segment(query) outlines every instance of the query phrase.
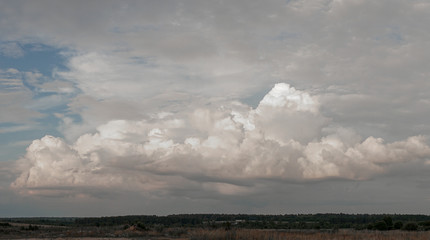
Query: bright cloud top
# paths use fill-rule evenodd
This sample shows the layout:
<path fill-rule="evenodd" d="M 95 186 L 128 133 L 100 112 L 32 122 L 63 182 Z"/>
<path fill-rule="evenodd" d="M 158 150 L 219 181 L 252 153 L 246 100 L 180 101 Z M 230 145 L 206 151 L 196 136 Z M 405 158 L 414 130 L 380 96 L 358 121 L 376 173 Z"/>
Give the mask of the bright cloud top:
<path fill-rule="evenodd" d="M 402 141 L 385 144 L 382 138 L 369 137 L 364 140 L 351 129 L 333 126 L 328 118 L 322 115 L 318 98 L 305 91 L 298 90 L 285 83 L 278 83 L 264 97 L 255 109 L 238 102 L 208 106 L 204 105 L 189 111 L 173 113 L 163 112 L 141 120 L 113 120 L 99 126 L 96 132 L 82 135 L 72 144 L 67 144 L 64 139 L 48 136 L 36 140 L 28 147 L 26 155 L 18 161 L 17 166 L 22 173 L 12 184 L 13 188 L 23 194 L 38 195 L 80 194 L 89 189 L 107 190 L 118 188 L 133 191 L 166 191 L 185 186 L 218 192 L 222 194 L 243 194 L 252 191 L 251 179 L 270 179 L 302 181 L 329 178 L 341 178 L 357 180 L 367 179 L 375 175 L 389 171 L 391 165 L 409 161 L 423 161 L 430 156 L 430 149 L 422 136 L 414 136 Z"/>

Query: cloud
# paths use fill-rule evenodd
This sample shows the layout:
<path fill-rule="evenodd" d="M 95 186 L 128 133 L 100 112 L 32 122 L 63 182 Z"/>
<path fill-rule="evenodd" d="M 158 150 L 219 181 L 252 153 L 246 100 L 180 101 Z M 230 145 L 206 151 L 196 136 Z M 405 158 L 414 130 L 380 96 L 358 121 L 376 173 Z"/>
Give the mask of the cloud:
<path fill-rule="evenodd" d="M 110 104 L 127 105 L 132 112 L 141 104 L 160 93 L 178 93 L 232 99 L 256 99 L 256 94 L 278 81 L 287 81 L 297 87 L 311 91 L 319 91 L 324 114 L 343 126 L 352 126 L 364 136 L 378 135 L 390 141 L 430 132 L 425 120 L 430 114 L 430 105 L 422 102 L 428 100 L 427 68 L 429 43 L 425 23 L 429 21 L 428 9 L 424 2 L 382 1 L 375 3 L 364 1 L 270 1 L 264 3 L 241 1 L 233 3 L 192 1 L 185 3 L 169 3 L 158 1 L 147 3 L 108 1 L 103 11 L 99 11 L 99 5 L 90 3 L 80 4 L 65 2 L 58 3 L 25 1 L 25 3 L 3 3 L 0 8 L 2 19 L 0 26 L 4 41 L 40 42 L 63 49 L 71 49 L 66 55 L 69 69 L 61 75 L 75 84 L 84 96 L 96 99 L 98 104 L 89 106 L 88 112 L 98 115 L 97 107 Z M 102 116 L 89 116 L 84 112 L 78 127 L 89 130 L 113 118 Z M 163 107 L 173 102 L 168 99 L 161 99 L 154 108 Z M 338 101 L 338 89 L 343 89 L 343 101 Z M 359 100 L 353 96 L 364 96 Z"/>
<path fill-rule="evenodd" d="M 339 191 L 350 202 L 356 201 L 340 189 L 344 186 L 363 185 L 379 199 L 400 199 L 394 193 L 411 193 L 401 198 L 423 194 L 415 190 L 412 182 L 391 188 L 386 197 L 381 192 L 392 180 L 397 183 L 404 179 L 393 175 L 408 176 L 428 165 L 426 137 L 430 131 L 430 104 L 428 79 L 429 45 L 427 27 L 430 17 L 428 4 L 424 1 L 307 1 L 202 1 L 171 2 L 163 1 L 111 1 L 80 3 L 69 1 L 0 1 L 1 54 L 10 61 L 31 62 L 33 54 L 25 54 L 17 60 L 5 57 L 21 56 L 19 48 L 42 46 L 61 50 L 65 68 L 54 70 L 52 79 L 35 71 L 31 73 L 3 69 L 1 91 L 2 113 L 0 121 L 17 123 L 2 125 L 2 137 L 26 129 L 20 125 L 50 115 L 40 124 L 38 148 L 31 149 L 47 158 L 39 158 L 28 151 L 19 168 L 22 174 L 13 185 L 18 192 L 49 196 L 103 195 L 114 189 L 101 183 L 98 178 L 132 192 L 149 193 L 153 196 L 175 197 L 184 206 L 196 207 L 187 198 L 211 200 L 198 202 L 211 212 L 217 204 L 210 199 L 228 199 L 242 203 L 245 195 L 260 199 L 252 204 L 293 199 L 290 206 L 299 206 L 306 199 L 311 199 L 306 209 L 316 209 L 320 199 L 331 199 L 331 209 L 344 209 L 336 205 Z M 55 166 L 55 171 L 64 172 L 65 179 L 50 174 L 49 169 L 37 168 L 44 160 Z M 364 202 L 369 194 L 364 190 L 353 196 Z M 57 164 L 62 154 L 75 165 Z M 63 138 L 41 138 L 46 132 Z M 57 147 L 49 146 L 48 141 L 61 142 Z M 390 209 L 407 209 L 400 203 Z M 423 169 L 416 178 L 428 176 Z M 178 206 L 164 199 L 165 206 Z M 380 202 L 373 210 L 383 209 Z M 27 175 L 34 185 L 27 184 Z M 319 192 L 311 197 L 309 191 Z"/>
<path fill-rule="evenodd" d="M 414 136 L 402 141 L 386 143 L 381 138 L 369 137 L 364 140 L 352 130 L 339 127 L 326 128 L 330 121 L 321 115 L 318 97 L 292 87 L 284 83 L 279 83 L 264 97 L 255 109 L 238 102 L 215 106 L 202 106 L 192 111 L 181 113 L 170 113 L 162 112 L 140 120 L 112 120 L 98 127 L 96 132 L 82 135 L 72 144 L 67 144 L 64 140 L 49 135 L 34 141 L 28 148 L 25 157 L 19 160 L 19 168 L 22 173 L 10 186 L 23 194 L 36 195 L 52 195 L 77 194 L 83 189 L 93 188 L 105 191 L 112 189 L 119 188 L 129 191 L 172 191 L 177 188 L 195 188 L 224 195 L 248 194 L 253 192 L 253 182 L 257 179 L 269 179 L 285 181 L 308 181 L 317 179 L 340 178 L 355 180 L 364 180 L 389 171 L 391 165 L 418 160 L 422 162 L 430 156 L 430 149 L 424 137 Z"/>
<path fill-rule="evenodd" d="M 17 70 L 12 68 L 5 70 L 0 69 L 0 100 L 3 113 L 9 113 L 0 115 L 0 122 L 26 123 L 31 122 L 31 118 L 32 119 L 43 116 L 40 113 L 34 110 L 27 107 L 32 101 L 33 96 L 33 92 L 24 85 L 22 74 Z"/>
<path fill-rule="evenodd" d="M 263 129 L 267 138 L 281 142 L 292 139 L 304 143 L 311 141 L 314 138 L 318 138 L 321 127 L 327 123 L 328 119 L 324 118 L 319 112 L 319 102 L 317 98 L 309 95 L 309 93 L 296 90 L 295 88 L 291 87 L 287 84 L 280 83 L 275 85 L 273 89 L 265 96 L 259 104 L 255 112 L 258 116 L 257 120 Z"/>
<path fill-rule="evenodd" d="M 18 43 L 14 42 L 7 42 L 5 43 L 0 43 L 0 54 L 1 54 L 7 57 L 15 58 L 19 58 L 23 56 L 24 56 L 24 50 L 20 47 Z"/>
<path fill-rule="evenodd" d="M 2 111 L 10 113 L 0 115 L 0 122 L 4 123 L 23 124 L 33 123 L 47 115 L 42 111 L 67 103 L 69 99 L 73 96 L 76 91 L 76 89 L 68 82 L 60 80 L 52 80 L 38 72 L 22 72 L 10 67 L 9 69 L 0 69 L 0 96 Z"/>

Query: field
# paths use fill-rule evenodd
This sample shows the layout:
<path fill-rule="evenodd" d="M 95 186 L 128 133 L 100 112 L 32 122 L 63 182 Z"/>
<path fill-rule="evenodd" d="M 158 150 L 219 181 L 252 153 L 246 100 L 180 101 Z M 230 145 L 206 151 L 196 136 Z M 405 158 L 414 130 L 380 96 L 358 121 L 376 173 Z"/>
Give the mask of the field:
<path fill-rule="evenodd" d="M 430 240 L 430 216 L 424 215 L 395 215 L 339 214 L 258 215 L 236 214 L 181 214 L 179 215 L 158 216 L 152 215 L 139 215 L 104 217 L 78 218 L 74 217 L 52 218 L 47 217 L 43 218 L 6 218 L 0 219 L 0 239 L 70 239 L 93 240 L 102 239 L 107 240 L 111 239 L 122 240 L 126 239 L 181 240 L 356 240 L 360 239 L 373 240 Z"/>
<path fill-rule="evenodd" d="M 243 240 L 247 239 L 252 240 L 323 240 L 356 240 L 360 239 L 375 240 L 407 240 L 405 239 L 414 240 L 426 240 L 430 239 L 430 232 L 415 232 L 393 231 L 388 232 L 374 231 L 368 231 L 342 230 L 335 232 L 313 231 L 288 231 L 254 230 L 221 231 L 197 231 L 190 233 L 190 237 L 187 239 L 194 240 L 201 240 L 205 239 L 222 240 L 226 239 L 237 240 Z"/>
<path fill-rule="evenodd" d="M 430 239 L 430 231 L 416 231 L 412 232 L 406 231 L 379 231 L 357 230 L 342 229 L 337 231 L 325 230 L 290 230 L 236 229 L 226 230 L 222 229 L 178 228 L 169 228 L 162 231 L 142 231 L 135 229 L 125 229 L 121 230 L 113 228 L 87 228 L 65 227 L 61 228 L 48 226 L 44 227 L 42 226 L 37 230 L 30 231 L 22 230 L 22 226 L 11 226 L 9 234 L 4 231 L 0 233 L 0 239 L 65 239 L 96 240 L 100 239 L 107 240 L 111 239 L 119 240 L 132 239 L 175 240 L 356 240 L 360 239 L 373 240 L 426 240 Z"/>

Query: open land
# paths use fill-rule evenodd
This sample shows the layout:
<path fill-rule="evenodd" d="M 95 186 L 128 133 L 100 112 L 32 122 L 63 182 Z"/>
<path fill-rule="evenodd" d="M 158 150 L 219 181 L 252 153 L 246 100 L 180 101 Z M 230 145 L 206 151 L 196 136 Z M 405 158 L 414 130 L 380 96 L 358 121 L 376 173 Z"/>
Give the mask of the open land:
<path fill-rule="evenodd" d="M 422 215 L 358 215 L 336 214 L 275 215 L 264 215 L 185 214 L 181 215 L 157 216 L 131 216 L 88 218 L 8 218 L 0 219 L 0 239 L 72 239 L 93 240 L 102 239 L 107 240 L 111 239 L 120 240 L 128 239 L 183 240 L 287 240 L 354 240 L 359 239 L 378 240 L 399 239 L 419 240 L 430 239 L 430 216 Z"/>
<path fill-rule="evenodd" d="M 185 231 L 179 236 L 171 236 L 167 233 L 139 232 L 116 232 L 113 237 L 94 237 L 94 233 L 92 237 L 85 237 L 86 233 L 67 231 L 63 233 L 43 233 L 39 232 L 35 233 L 25 233 L 10 235 L 2 235 L 0 239 L 28 239 L 32 240 L 41 239 L 54 239 L 107 240 L 143 239 L 164 240 L 227 240 L 289 240 L 355 240 L 359 239 L 376 240 L 426 240 L 430 239 L 430 232 L 418 232 L 396 231 L 386 232 L 362 230 L 340 230 L 337 232 L 311 231 L 295 231 L 261 230 L 256 229 L 250 230 L 245 229 L 225 230 L 190 229 Z M 98 233 L 97 235 L 107 235 Z"/>

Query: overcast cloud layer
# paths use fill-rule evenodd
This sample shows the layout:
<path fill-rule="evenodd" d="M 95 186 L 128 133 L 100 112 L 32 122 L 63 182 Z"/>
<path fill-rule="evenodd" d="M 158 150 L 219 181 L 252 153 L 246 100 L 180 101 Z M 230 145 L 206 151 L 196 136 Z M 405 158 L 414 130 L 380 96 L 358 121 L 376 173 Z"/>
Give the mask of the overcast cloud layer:
<path fill-rule="evenodd" d="M 307 1 L 98 1 L 81 2 L 67 1 L 0 1 L 0 111 L 0 150 L 4 156 L 0 163 L 0 210 L 6 215 L 87 215 L 162 214 L 184 212 L 243 212 L 248 213 L 351 212 L 429 213 L 430 159 L 429 133 L 430 103 L 429 85 L 430 37 L 426 27 L 430 21 L 430 4 L 425 1 L 384 1 L 342 0 Z M 40 210 L 31 209 L 30 202 Z"/>

